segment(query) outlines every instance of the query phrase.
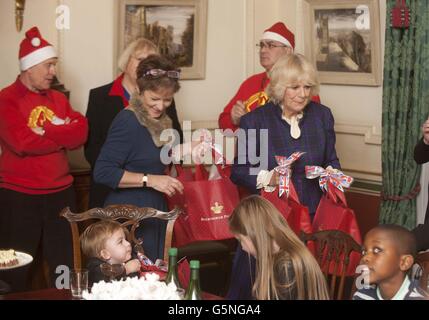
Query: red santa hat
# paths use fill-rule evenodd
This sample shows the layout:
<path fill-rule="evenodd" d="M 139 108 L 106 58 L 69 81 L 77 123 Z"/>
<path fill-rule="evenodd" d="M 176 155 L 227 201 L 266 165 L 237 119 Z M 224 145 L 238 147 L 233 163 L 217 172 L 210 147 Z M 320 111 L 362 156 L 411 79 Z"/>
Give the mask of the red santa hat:
<path fill-rule="evenodd" d="M 285 24 L 281 22 L 277 22 L 272 26 L 264 31 L 263 35 L 261 40 L 274 40 L 282 43 L 285 45 L 290 47 L 294 49 L 295 45 L 294 34 L 287 28 Z"/>
<path fill-rule="evenodd" d="M 56 52 L 53 46 L 43 39 L 37 27 L 33 27 L 25 33 L 26 38 L 21 42 L 19 52 L 20 68 L 22 72 L 46 60 L 57 56 Z"/>

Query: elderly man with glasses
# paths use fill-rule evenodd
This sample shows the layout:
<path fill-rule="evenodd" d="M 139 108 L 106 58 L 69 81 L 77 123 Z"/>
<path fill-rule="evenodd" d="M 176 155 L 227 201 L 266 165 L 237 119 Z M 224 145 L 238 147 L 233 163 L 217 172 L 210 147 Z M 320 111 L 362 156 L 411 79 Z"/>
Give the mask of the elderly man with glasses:
<path fill-rule="evenodd" d="M 260 64 L 266 71 L 253 75 L 244 81 L 235 95 L 227 105 L 224 110 L 220 115 L 218 120 L 220 129 L 229 129 L 234 130 L 238 128 L 240 118 L 245 114 L 266 103 L 268 99 L 265 90 L 269 82 L 268 73 L 280 57 L 286 54 L 293 53 L 295 46 L 294 34 L 281 22 L 277 22 L 268 29 L 265 30 L 258 45 L 259 49 Z M 315 96 L 312 100 L 320 102 L 319 96 Z"/>

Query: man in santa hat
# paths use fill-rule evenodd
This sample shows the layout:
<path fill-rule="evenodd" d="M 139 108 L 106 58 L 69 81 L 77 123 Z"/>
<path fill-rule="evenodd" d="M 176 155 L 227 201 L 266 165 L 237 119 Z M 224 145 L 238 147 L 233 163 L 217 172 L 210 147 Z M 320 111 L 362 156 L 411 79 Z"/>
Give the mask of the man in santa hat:
<path fill-rule="evenodd" d="M 36 26 L 27 31 L 20 45 L 19 60 L 21 72 L 14 83 L 0 91 L 0 145 L 1 149 L 0 162 L 0 248 L 10 248 L 28 253 L 34 257 L 41 244 L 43 254 L 50 267 L 51 285 L 55 285 L 56 268 L 61 265 L 72 266 L 72 256 L 70 228 L 66 220 L 59 217 L 59 211 L 68 206 L 75 209 L 75 196 L 72 184 L 73 180 L 68 165 L 67 150 L 75 149 L 83 145 L 87 138 L 88 126 L 86 118 L 72 109 L 66 97 L 61 93 L 49 88 L 56 74 L 57 55 L 53 46 L 43 39 Z M 13 292 L 26 289 L 29 267 L 12 270 L 9 275 L 2 273 L 2 277 L 10 282 Z"/>
<path fill-rule="evenodd" d="M 219 117 L 218 121 L 220 129 L 230 129 L 234 131 L 238 127 L 241 116 L 266 103 L 269 98 L 264 91 L 269 82 L 268 73 L 281 56 L 292 53 L 295 47 L 295 41 L 294 34 L 287 28 L 285 24 L 281 22 L 277 22 L 272 26 L 265 30 L 258 45 L 259 51 L 260 64 L 266 71 L 253 75 L 244 81 L 235 95 L 227 105 Z M 317 96 L 312 99 L 317 102 L 320 102 L 320 98 Z"/>

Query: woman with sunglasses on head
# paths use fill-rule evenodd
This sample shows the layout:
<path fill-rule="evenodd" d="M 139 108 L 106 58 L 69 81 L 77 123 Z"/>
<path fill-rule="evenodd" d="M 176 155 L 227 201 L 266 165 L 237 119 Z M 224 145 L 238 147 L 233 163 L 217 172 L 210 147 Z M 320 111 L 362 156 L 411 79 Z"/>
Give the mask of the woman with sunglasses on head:
<path fill-rule="evenodd" d="M 84 148 L 85 156 L 93 171 L 101 149 L 106 139 L 109 128 L 116 115 L 122 110 L 129 105 L 129 101 L 132 94 L 136 91 L 137 85 L 137 77 L 136 72 L 139 62 L 151 54 L 158 54 L 158 47 L 151 41 L 144 38 L 139 38 L 127 46 L 121 55 L 118 61 L 118 67 L 122 72 L 114 81 L 106 85 L 91 90 L 86 114 L 89 124 L 89 136 Z M 104 202 L 111 189 L 104 185 L 97 184 L 92 180 L 90 185 L 89 204 L 89 208 L 100 207 L 104 207 Z M 167 110 L 167 113 L 173 122 L 173 128 L 178 131 L 181 141 L 183 140 L 183 135 L 177 114 L 174 99 L 171 105 Z"/>
<path fill-rule="evenodd" d="M 130 204 L 142 207 L 151 207 L 163 211 L 168 211 L 164 195 L 171 196 L 178 192 L 183 193 L 183 184 L 178 180 L 165 174 L 166 165 L 161 161 L 161 150 L 163 146 L 170 142 L 161 140 L 161 133 L 167 129 L 172 129 L 172 121 L 166 112 L 173 102 L 174 95 L 180 88 L 179 79 L 180 73 L 168 59 L 157 55 L 150 55 L 139 63 L 137 70 L 137 78 L 138 92 L 131 97 L 129 106 L 118 114 L 113 121 L 108 133 L 106 141 L 95 164 L 94 175 L 95 182 L 106 185 L 112 189 L 106 198 L 105 205 L 118 204 Z M 163 256 L 166 222 L 159 219 L 145 219 L 140 223 L 140 227 L 136 231 L 136 236 L 144 238 L 143 247 L 147 256 L 153 261 Z"/>

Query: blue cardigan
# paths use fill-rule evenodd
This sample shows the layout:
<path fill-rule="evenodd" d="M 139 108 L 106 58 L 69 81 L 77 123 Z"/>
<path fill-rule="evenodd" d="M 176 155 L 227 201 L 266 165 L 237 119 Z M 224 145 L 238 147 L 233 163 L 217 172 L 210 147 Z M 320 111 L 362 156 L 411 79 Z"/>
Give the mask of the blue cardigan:
<path fill-rule="evenodd" d="M 158 175 L 163 175 L 166 167 L 161 161 L 160 156 L 161 148 L 156 147 L 147 128 L 141 125 L 132 111 L 124 109 L 115 117 L 110 128 L 106 141 L 103 146 L 95 165 L 94 173 L 94 178 L 95 182 L 106 185 L 112 189 L 105 201 L 104 205 L 115 204 L 131 204 L 142 207 L 150 207 L 164 211 L 168 208 L 163 194 L 151 188 L 118 188 L 119 183 L 125 171 Z"/>

